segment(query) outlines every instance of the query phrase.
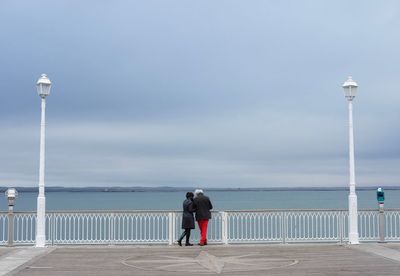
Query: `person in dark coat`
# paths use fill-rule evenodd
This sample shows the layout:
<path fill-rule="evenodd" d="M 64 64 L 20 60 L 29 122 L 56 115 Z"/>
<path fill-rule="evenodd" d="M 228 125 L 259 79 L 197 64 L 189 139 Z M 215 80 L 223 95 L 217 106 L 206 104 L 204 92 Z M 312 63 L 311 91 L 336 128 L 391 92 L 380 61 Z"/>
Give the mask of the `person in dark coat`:
<path fill-rule="evenodd" d="M 177 242 L 178 242 L 179 246 L 182 246 L 182 241 L 185 236 L 186 236 L 186 241 L 185 246 L 192 246 L 194 245 L 189 242 L 190 240 L 191 229 L 195 229 L 194 217 L 193 212 L 194 214 L 193 200 L 194 194 L 191 192 L 187 192 L 186 195 L 186 200 L 184 200 L 183 204 L 182 225 L 182 229 L 184 229 L 184 231 L 180 237 Z"/>
<path fill-rule="evenodd" d="M 211 211 L 209 210 L 213 209 L 212 203 L 208 197 L 204 195 L 202 190 L 198 189 L 194 192 L 194 197 L 193 204 L 196 214 L 196 220 L 198 223 L 200 231 L 200 238 L 199 245 L 202 246 L 207 245 L 207 234 L 208 222 L 210 218 L 211 220 Z"/>

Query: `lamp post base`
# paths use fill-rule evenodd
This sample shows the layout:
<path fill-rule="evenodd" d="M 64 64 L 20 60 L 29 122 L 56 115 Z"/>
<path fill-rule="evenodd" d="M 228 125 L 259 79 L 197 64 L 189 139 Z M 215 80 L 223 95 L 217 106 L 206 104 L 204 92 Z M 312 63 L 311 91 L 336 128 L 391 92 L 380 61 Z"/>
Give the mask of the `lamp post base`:
<path fill-rule="evenodd" d="M 45 207 L 45 203 L 46 201 L 44 195 L 44 191 L 39 195 L 37 199 L 37 217 L 36 224 L 37 222 L 36 229 L 36 247 L 45 247 L 46 241 L 46 236 L 45 234 L 46 230 L 45 228 L 46 224 Z"/>
<path fill-rule="evenodd" d="M 44 235 L 37 235 L 36 238 L 36 242 L 35 247 L 37 247 L 41 248 L 46 247 L 46 240 Z"/>
<path fill-rule="evenodd" d="M 355 189 L 354 184 L 350 183 L 349 205 L 349 243 L 352 244 L 359 244 L 358 219 L 357 195 L 355 193 Z"/>
<path fill-rule="evenodd" d="M 355 245 L 360 244 L 359 241 L 359 236 L 357 232 L 355 233 L 349 233 L 349 244 Z"/>

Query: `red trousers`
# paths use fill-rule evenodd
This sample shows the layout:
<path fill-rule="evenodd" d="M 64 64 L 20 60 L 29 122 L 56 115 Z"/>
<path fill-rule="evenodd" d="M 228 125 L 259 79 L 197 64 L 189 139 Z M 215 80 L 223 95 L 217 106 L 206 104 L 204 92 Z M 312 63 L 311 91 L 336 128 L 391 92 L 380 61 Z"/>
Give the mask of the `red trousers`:
<path fill-rule="evenodd" d="M 200 219 L 202 220 L 198 220 L 198 223 L 200 231 L 200 244 L 204 244 L 207 243 L 207 233 L 208 223 L 208 219 Z"/>

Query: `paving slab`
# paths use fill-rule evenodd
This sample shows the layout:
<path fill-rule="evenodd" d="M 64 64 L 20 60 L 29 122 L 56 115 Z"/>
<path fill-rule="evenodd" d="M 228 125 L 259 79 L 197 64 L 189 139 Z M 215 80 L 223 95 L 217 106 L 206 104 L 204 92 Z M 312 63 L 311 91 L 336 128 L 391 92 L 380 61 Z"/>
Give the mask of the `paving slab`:
<path fill-rule="evenodd" d="M 375 244 L 367 243 L 365 244 L 361 244 L 357 246 L 352 247 L 352 249 L 358 250 L 372 254 L 389 259 L 395 261 L 400 262 L 400 252 L 398 249 L 394 249 L 384 244 Z"/>
<path fill-rule="evenodd" d="M 0 257 L 11 252 L 12 251 L 16 249 L 12 247 L 11 247 L 0 247 Z"/>
<path fill-rule="evenodd" d="M 379 245 L 389 248 L 393 249 L 394 250 L 400 251 L 400 243 L 379 243 Z"/>
<path fill-rule="evenodd" d="M 0 275 L 6 275 L 13 272 L 15 270 L 25 264 L 44 254 L 46 254 L 55 249 L 51 248 L 42 248 L 27 247 L 23 248 L 15 248 L 11 251 L 6 254 L 3 254 L 0 258 Z"/>
<path fill-rule="evenodd" d="M 174 275 L 308 275 L 399 275 L 400 267 L 400 261 L 389 259 L 373 252 L 362 250 L 353 246 L 344 246 L 333 244 L 292 245 L 233 245 L 225 246 L 219 245 L 186 247 L 170 246 L 90 246 L 56 247 L 51 252 L 24 265 L 13 271 L 10 275 L 28 275 L 33 276 L 62 275 L 161 275 L 165 276 Z"/>

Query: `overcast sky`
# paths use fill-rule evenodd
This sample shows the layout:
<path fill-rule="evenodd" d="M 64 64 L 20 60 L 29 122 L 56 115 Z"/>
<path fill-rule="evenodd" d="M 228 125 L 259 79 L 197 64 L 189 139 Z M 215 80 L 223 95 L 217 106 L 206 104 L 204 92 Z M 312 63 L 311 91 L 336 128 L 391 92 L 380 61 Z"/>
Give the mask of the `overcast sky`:
<path fill-rule="evenodd" d="M 214 1 L 71 1 L 34 1 L 2 0 L 0 4 L 0 130 L 0 186 L 36 186 L 38 182 L 39 160 L 40 98 L 37 94 L 35 84 L 41 73 L 47 73 L 53 84 L 46 111 L 46 186 L 167 186 L 234 187 L 348 186 L 348 120 L 347 105 L 341 86 L 350 74 L 359 85 L 359 92 L 354 101 L 354 118 L 356 153 L 356 181 L 359 186 L 400 184 L 400 85 L 400 1 Z"/>

